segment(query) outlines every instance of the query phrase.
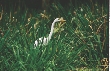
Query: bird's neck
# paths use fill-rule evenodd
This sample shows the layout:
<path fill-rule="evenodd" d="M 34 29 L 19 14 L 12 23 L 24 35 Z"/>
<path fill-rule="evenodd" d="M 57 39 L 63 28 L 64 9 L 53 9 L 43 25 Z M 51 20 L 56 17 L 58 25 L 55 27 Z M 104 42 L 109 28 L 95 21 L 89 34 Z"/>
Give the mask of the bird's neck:
<path fill-rule="evenodd" d="M 51 30 L 49 36 L 48 40 L 49 39 L 50 40 L 52 36 L 54 28 L 55 21 L 54 21 L 51 26 Z"/>

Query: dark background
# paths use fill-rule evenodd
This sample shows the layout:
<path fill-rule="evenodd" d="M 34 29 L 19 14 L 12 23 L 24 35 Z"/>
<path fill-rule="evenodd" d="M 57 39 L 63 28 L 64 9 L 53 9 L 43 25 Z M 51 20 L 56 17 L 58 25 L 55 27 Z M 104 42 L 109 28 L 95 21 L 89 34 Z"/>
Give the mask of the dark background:
<path fill-rule="evenodd" d="M 22 9 L 26 8 L 31 9 L 40 10 L 45 9 L 49 9 L 49 7 L 51 7 L 54 2 L 56 4 L 59 3 L 63 6 L 66 7 L 70 4 L 74 5 L 75 7 L 75 5 L 88 4 L 92 4 L 93 2 L 93 4 L 97 2 L 98 4 L 102 5 L 106 3 L 109 3 L 109 0 L 0 0 L 0 3 L 1 7 L 5 8 L 7 10 L 11 9 L 9 8 L 13 8 L 17 9 L 18 7 Z"/>

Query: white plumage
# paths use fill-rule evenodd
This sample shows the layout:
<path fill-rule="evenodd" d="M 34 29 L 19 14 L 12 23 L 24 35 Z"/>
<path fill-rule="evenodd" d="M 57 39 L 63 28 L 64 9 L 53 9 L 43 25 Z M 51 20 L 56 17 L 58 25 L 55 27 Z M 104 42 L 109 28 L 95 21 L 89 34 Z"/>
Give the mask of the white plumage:
<path fill-rule="evenodd" d="M 57 22 L 62 21 L 62 19 L 58 18 L 56 18 L 53 22 L 51 26 L 51 30 L 49 35 L 46 39 L 46 37 L 42 37 L 35 41 L 34 46 L 35 47 L 43 45 L 47 45 L 51 38 L 53 33 L 54 28 L 54 24 Z"/>

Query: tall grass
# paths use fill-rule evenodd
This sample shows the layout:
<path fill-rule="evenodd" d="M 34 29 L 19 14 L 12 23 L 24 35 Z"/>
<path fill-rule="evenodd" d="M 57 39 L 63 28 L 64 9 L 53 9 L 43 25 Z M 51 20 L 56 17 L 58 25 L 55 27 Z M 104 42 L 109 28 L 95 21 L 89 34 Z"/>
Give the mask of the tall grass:
<path fill-rule="evenodd" d="M 15 11 L 11 8 L 10 12 L 6 12 L 2 9 L 1 8 L 0 33 L 1 33 L 0 38 L 0 70 L 3 71 L 54 71 L 68 71 L 72 70 L 72 71 L 76 70 L 79 71 L 86 70 L 84 71 L 90 70 L 94 71 L 99 70 L 101 70 L 101 66 L 105 68 L 102 68 L 107 70 L 106 67 L 102 66 L 103 65 L 101 61 L 104 58 L 108 58 L 108 53 L 106 52 L 108 48 L 108 25 L 107 27 L 108 21 L 107 22 L 108 13 L 108 9 L 106 5 L 101 6 L 97 4 L 92 5 L 88 5 L 82 4 L 81 6 L 75 7 L 71 5 L 70 9 L 62 7 L 60 4 L 53 4 L 51 11 L 47 12 L 46 11 L 42 12 L 42 14 L 35 11 L 30 12 L 29 14 L 28 9 L 22 12 L 18 9 L 19 10 Z M 54 32 L 55 31 L 50 42 L 49 42 L 47 46 L 38 47 L 35 49 L 33 49 L 34 41 L 40 37 L 43 36 L 48 36 L 52 21 L 57 17 L 63 17 L 66 21 L 66 22 L 62 24 L 60 23 L 56 23 Z M 108 66 L 107 64 L 104 66 Z"/>

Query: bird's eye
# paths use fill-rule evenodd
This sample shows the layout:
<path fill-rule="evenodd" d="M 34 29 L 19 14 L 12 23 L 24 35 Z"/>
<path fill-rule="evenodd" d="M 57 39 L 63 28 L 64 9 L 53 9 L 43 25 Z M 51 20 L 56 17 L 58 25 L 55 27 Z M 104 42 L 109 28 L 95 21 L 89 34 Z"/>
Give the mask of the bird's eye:
<path fill-rule="evenodd" d="M 60 18 L 57 19 L 60 20 Z"/>

